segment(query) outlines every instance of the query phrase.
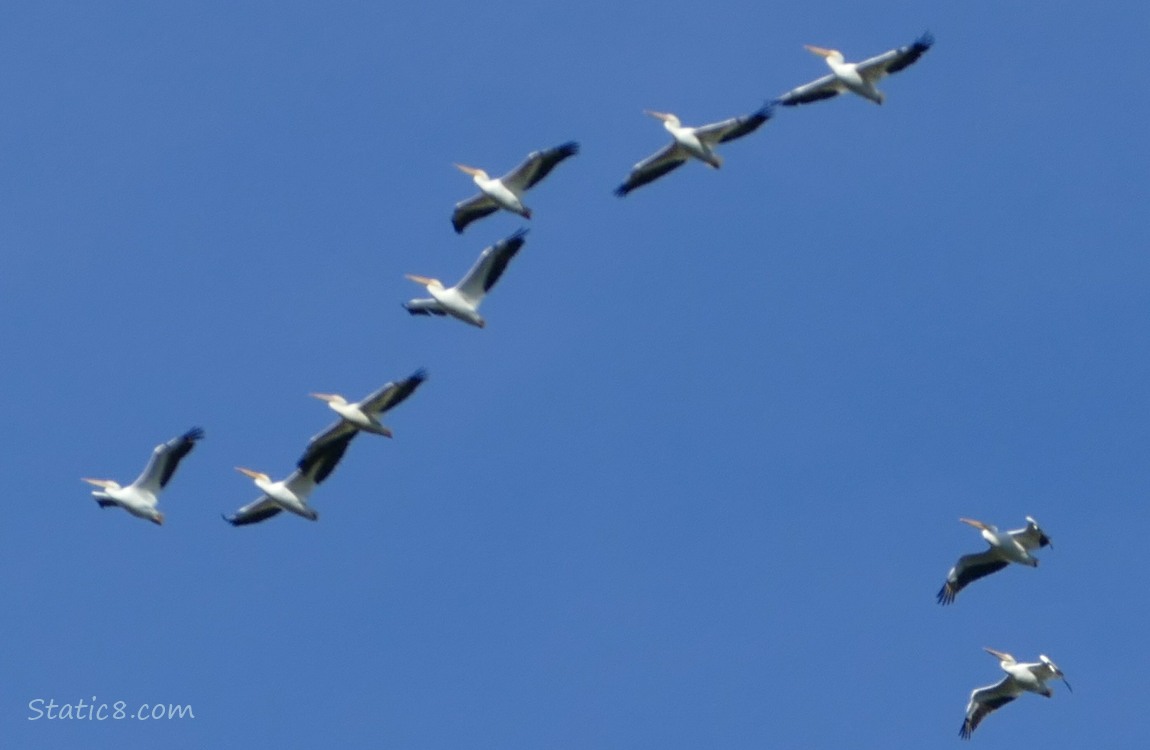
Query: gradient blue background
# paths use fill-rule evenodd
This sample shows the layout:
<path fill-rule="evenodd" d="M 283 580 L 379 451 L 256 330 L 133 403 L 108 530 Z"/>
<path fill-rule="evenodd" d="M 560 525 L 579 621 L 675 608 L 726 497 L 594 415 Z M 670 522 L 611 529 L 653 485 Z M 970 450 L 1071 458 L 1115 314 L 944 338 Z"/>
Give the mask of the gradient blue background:
<path fill-rule="evenodd" d="M 47 2 L 9 6 L 0 27 L 0 406 L 5 504 L 0 531 L 0 585 L 4 594 L 0 731 L 11 748 L 952 748 L 970 690 L 1001 676 L 982 646 L 1057 660 L 1076 692 L 1024 698 L 988 719 L 972 740 L 982 748 L 1013 747 L 1020 737 L 1048 749 L 1146 745 L 1145 529 L 1150 518 L 1150 291 L 1145 2 L 924 4 L 917 2 L 540 3 Z M 722 171 L 692 164 L 620 201 L 610 191 L 668 136 L 642 109 L 671 110 L 693 125 L 741 114 L 827 70 L 801 44 L 839 47 L 853 61 L 908 43 L 928 28 L 938 43 L 917 65 L 884 81 L 884 107 L 850 97 L 785 111 L 748 139 L 725 145 Z M 526 223 L 502 213 L 453 235 L 449 211 L 474 190 L 453 160 L 503 173 L 530 151 L 574 138 L 584 147 L 527 197 L 535 213 L 526 245 L 484 307 L 488 328 L 406 316 L 399 304 L 419 292 L 404 272 L 458 279 L 482 248 Z M 424 365 L 431 379 L 388 419 L 396 439 L 361 437 L 314 499 L 318 524 L 290 516 L 235 530 L 218 518 L 258 495 L 237 464 L 283 476 L 332 413 L 306 393 L 335 390 L 355 399 Z M 1055 540 L 1038 570 L 1010 569 L 963 592 L 952 608 L 933 598 L 954 559 L 984 546 L 959 515 L 1015 528 L 1034 514 Z M 154 445 L 196 424 L 208 433 L 163 496 L 164 528 L 95 506 L 80 476 L 135 477 Z M 194 721 L 29 721 L 28 701 L 91 699 L 192 705 Z"/>

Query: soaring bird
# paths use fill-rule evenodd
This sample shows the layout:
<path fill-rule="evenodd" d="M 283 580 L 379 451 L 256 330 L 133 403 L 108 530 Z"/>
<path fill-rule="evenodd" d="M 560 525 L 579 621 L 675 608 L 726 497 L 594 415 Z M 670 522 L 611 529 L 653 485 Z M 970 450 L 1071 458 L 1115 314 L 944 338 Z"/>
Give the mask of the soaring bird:
<path fill-rule="evenodd" d="M 1041 530 L 1034 518 L 1026 516 L 1027 527 L 1007 532 L 1001 532 L 994 526 L 975 520 L 964 518 L 958 520 L 979 529 L 982 537 L 991 545 L 985 552 L 963 555 L 949 572 L 946 580 L 937 595 L 938 602 L 944 605 L 952 603 L 957 593 L 972 582 L 1005 568 L 1012 562 L 1037 568 L 1038 560 L 1031 554 L 1032 550 L 1047 546 L 1052 546 L 1050 538 Z"/>
<path fill-rule="evenodd" d="M 519 251 L 525 241 L 526 230 L 520 230 L 514 234 L 484 249 L 475 263 L 465 276 L 454 287 L 446 288 L 439 279 L 407 274 L 406 278 L 425 286 L 431 297 L 413 299 L 403 305 L 412 315 L 450 315 L 472 325 L 483 328 L 486 322 L 477 311 L 485 296 L 499 279 L 510 261 Z"/>
<path fill-rule="evenodd" d="M 884 76 L 898 72 L 916 62 L 934 43 L 933 36 L 927 31 L 912 44 L 886 52 L 858 63 L 846 63 L 841 51 L 806 45 L 806 49 L 814 54 L 824 57 L 832 72 L 816 80 L 791 90 L 778 98 L 775 102 L 788 106 L 808 103 L 833 97 L 841 93 L 849 91 L 881 105 L 886 97 L 874 84 Z"/>
<path fill-rule="evenodd" d="M 641 186 L 653 181 L 677 168 L 693 157 L 716 169 L 722 165 L 722 159 L 714 150 L 714 146 L 739 138 L 753 132 L 769 120 L 772 114 L 771 104 L 767 104 L 751 114 L 693 128 L 684 126 L 675 114 L 644 110 L 646 114 L 661 120 L 673 138 L 672 142 L 654 154 L 641 161 L 634 166 L 624 183 L 615 190 L 615 194 L 621 197 Z"/>
<path fill-rule="evenodd" d="M 324 449 L 326 445 L 349 434 L 353 437 L 361 431 L 392 437 L 392 431 L 379 420 L 382 414 L 393 408 L 410 396 L 427 377 L 425 370 L 421 369 L 400 382 L 389 382 L 360 401 L 351 404 L 340 394 L 314 393 L 309 395 L 328 403 L 329 407 L 339 415 L 341 419 L 322 432 L 312 437 L 299 464 L 299 468 L 310 462 L 313 454 Z"/>
<path fill-rule="evenodd" d="M 987 648 L 983 649 L 1000 660 L 1000 666 L 1008 674 L 997 684 L 976 689 L 971 694 L 966 711 L 966 715 L 959 734 L 964 739 L 969 739 L 972 733 L 986 716 L 1026 692 L 1036 693 L 1049 698 L 1054 692 L 1044 683 L 1055 678 L 1062 679 L 1068 689 L 1072 691 L 1061 670 L 1045 655 L 1039 655 L 1040 662 L 1019 664 L 1012 655 Z"/>
<path fill-rule="evenodd" d="M 167 486 L 180 462 L 193 448 L 196 442 L 203 437 L 203 431 L 198 427 L 155 447 L 145 469 L 130 485 L 123 487 L 113 480 L 84 478 L 85 482 L 101 488 L 91 493 L 100 507 L 119 506 L 136 516 L 162 525 L 165 515 L 156 508 L 160 493 Z"/>
<path fill-rule="evenodd" d="M 456 233 L 462 233 L 469 223 L 493 213 L 501 208 L 529 219 L 533 212 L 522 203 L 522 195 L 549 174 L 554 167 L 565 159 L 578 153 L 579 143 L 572 141 L 550 149 L 530 153 L 522 163 L 512 171 L 497 179 L 490 177 L 484 170 L 459 164 L 454 165 L 463 172 L 472 176 L 481 193 L 457 204 L 453 210 L 452 223 Z"/>
<path fill-rule="evenodd" d="M 235 526 L 257 523 L 286 510 L 313 521 L 318 520 L 318 513 L 307 504 L 312 491 L 329 476 L 341 459 L 356 432 L 347 432 L 341 436 L 328 442 L 301 458 L 298 468 L 284 480 L 273 482 L 267 474 L 240 467 L 236 470 L 254 479 L 255 484 L 263 493 L 261 497 L 237 510 L 232 516 L 223 516 L 225 520 Z"/>

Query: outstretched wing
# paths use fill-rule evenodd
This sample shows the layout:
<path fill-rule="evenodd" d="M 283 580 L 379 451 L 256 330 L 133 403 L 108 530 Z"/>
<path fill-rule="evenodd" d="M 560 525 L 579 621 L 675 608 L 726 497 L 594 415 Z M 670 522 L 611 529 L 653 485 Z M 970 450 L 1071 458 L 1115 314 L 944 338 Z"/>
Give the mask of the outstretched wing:
<path fill-rule="evenodd" d="M 360 407 L 364 412 L 376 415 L 382 414 L 407 399 L 427 377 L 426 369 L 419 369 L 412 375 L 405 379 L 398 382 L 389 382 L 368 396 L 360 402 Z"/>
<path fill-rule="evenodd" d="M 549 174 L 554 167 L 564 160 L 578 153 L 580 145 L 574 141 L 570 141 L 554 148 L 532 152 L 520 165 L 500 179 L 503 184 L 517 194 L 531 188 Z"/>
<path fill-rule="evenodd" d="M 222 515 L 223 519 L 234 526 L 248 525 L 259 522 L 276 515 L 282 511 L 281 507 L 266 495 L 242 507 L 231 516 Z"/>
<path fill-rule="evenodd" d="M 443 316 L 447 315 L 442 306 L 438 301 L 432 298 L 417 298 L 407 302 L 402 305 L 411 315 L 422 315 L 426 316 L 430 315 Z"/>
<path fill-rule="evenodd" d="M 458 292 L 476 307 L 484 296 L 500 278 L 508 264 L 524 244 L 527 230 L 521 229 L 512 235 L 483 250 L 474 265 L 457 285 Z"/>
<path fill-rule="evenodd" d="M 455 231 L 461 234 L 467 225 L 478 219 L 485 217 L 497 211 L 500 207 L 494 201 L 485 194 L 480 193 L 455 205 L 452 217 L 452 224 Z"/>
<path fill-rule="evenodd" d="M 203 438 L 203 430 L 196 427 L 177 437 L 155 447 L 146 467 L 131 485 L 156 494 L 168 484 L 180 462 L 193 448 L 196 442 Z"/>
<path fill-rule="evenodd" d="M 720 122 L 697 127 L 694 132 L 699 139 L 711 145 L 723 143 L 739 138 L 755 131 L 771 118 L 772 112 L 772 104 L 766 103 L 758 110 L 748 115 L 732 118 Z"/>
<path fill-rule="evenodd" d="M 1028 517 L 1028 524 L 1024 529 L 1012 530 L 1008 534 L 1025 549 L 1029 551 L 1052 545 L 1051 539 L 1044 533 L 1034 520 Z"/>
<path fill-rule="evenodd" d="M 352 439 L 359 433 L 354 429 L 346 433 L 326 442 L 313 446 L 309 445 L 297 463 L 297 470 L 284 483 L 295 492 L 295 483 L 318 485 L 323 482 L 331 473 L 339 463 Z"/>
<path fill-rule="evenodd" d="M 856 65 L 856 69 L 862 77 L 871 82 L 878 80 L 884 76 L 898 72 L 915 63 L 934 44 L 934 37 L 928 32 L 924 32 L 913 44 L 894 49 L 863 61 Z"/>
<path fill-rule="evenodd" d="M 974 581 L 1003 569 L 1010 563 L 1003 558 L 991 548 L 981 553 L 963 555 L 948 573 L 947 579 L 937 594 L 939 604 L 947 605 L 953 603 L 958 592 Z"/>
<path fill-rule="evenodd" d="M 1022 690 L 1012 676 L 1007 675 L 998 684 L 977 689 L 972 692 L 968 705 L 965 719 L 959 733 L 963 739 L 969 739 L 972 733 L 986 716 L 1015 699 L 1021 694 Z"/>
<path fill-rule="evenodd" d="M 834 74 L 828 74 L 816 80 L 793 89 L 774 101 L 785 106 L 792 106 L 809 103 L 834 97 L 846 90 L 842 84 Z"/>
<path fill-rule="evenodd" d="M 687 161 L 689 155 L 676 141 L 672 142 L 654 154 L 641 161 L 634 166 L 624 183 L 615 190 L 616 195 L 623 197 L 633 190 L 649 183 L 677 168 Z"/>

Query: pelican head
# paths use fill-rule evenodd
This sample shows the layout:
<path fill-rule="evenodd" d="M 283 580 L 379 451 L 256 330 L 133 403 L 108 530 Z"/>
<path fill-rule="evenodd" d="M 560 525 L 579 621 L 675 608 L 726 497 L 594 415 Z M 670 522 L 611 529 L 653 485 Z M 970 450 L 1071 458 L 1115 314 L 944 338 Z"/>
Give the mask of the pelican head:
<path fill-rule="evenodd" d="M 342 396 L 338 394 L 318 393 L 311 393 L 308 395 L 331 404 L 336 403 L 334 404 L 346 405 L 347 403 L 346 399 Z"/>
<path fill-rule="evenodd" d="M 82 481 L 98 487 L 111 490 L 120 489 L 120 485 L 116 481 L 105 479 L 82 478 Z"/>
<path fill-rule="evenodd" d="M 681 127 L 681 122 L 677 116 L 673 114 L 649 110 L 644 110 L 644 113 L 661 120 L 668 126 L 673 127 Z"/>
<path fill-rule="evenodd" d="M 1011 663 L 1015 663 L 1015 659 L 1011 654 L 995 650 L 988 647 L 984 647 L 984 650 L 997 658 L 1002 662 Z"/>
<path fill-rule="evenodd" d="M 489 176 L 484 170 L 457 163 L 454 163 L 454 166 L 464 173 L 468 174 L 477 179 L 488 180 Z"/>
<path fill-rule="evenodd" d="M 247 468 L 239 467 L 234 467 L 237 471 L 249 477 L 258 482 L 262 481 L 266 483 L 270 483 L 270 478 L 267 474 L 255 471 Z"/>
<path fill-rule="evenodd" d="M 1070 692 L 1072 692 L 1072 688 L 1066 679 L 1063 672 L 1059 669 L 1055 663 L 1044 654 L 1040 654 L 1039 657 L 1040 661 L 1050 669 L 1054 676 L 1062 680 Z"/>
<path fill-rule="evenodd" d="M 444 289 L 444 286 L 440 280 L 434 278 L 415 275 L 413 274 L 405 274 L 405 278 L 406 278 L 416 283 L 429 287 L 436 287 L 440 289 Z"/>
<path fill-rule="evenodd" d="M 824 48 L 811 45 L 804 45 L 805 49 L 814 54 L 825 58 L 829 63 L 833 61 L 841 64 L 844 60 L 842 53 L 837 50 Z"/>

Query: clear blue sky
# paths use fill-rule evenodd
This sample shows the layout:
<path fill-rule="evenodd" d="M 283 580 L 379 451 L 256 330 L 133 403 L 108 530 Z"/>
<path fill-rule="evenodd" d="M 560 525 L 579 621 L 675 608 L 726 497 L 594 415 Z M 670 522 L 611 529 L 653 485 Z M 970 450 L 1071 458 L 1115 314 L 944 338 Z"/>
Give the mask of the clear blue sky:
<path fill-rule="evenodd" d="M 0 394 L 6 506 L 0 530 L 0 579 L 4 596 L 0 731 L 11 748 L 926 748 L 955 746 L 969 691 L 1001 674 L 982 646 L 1057 660 L 1076 692 L 1024 698 L 985 721 L 972 742 L 998 749 L 1022 737 L 1051 750 L 1146 745 L 1144 531 L 1150 524 L 1150 250 L 1145 58 L 1150 12 L 1143 1 L 1061 4 L 785 3 L 493 3 L 45 2 L 10 7 L 0 28 Z M 642 109 L 671 110 L 693 125 L 741 114 L 826 70 L 802 45 L 836 46 L 855 61 L 910 41 L 929 28 L 938 43 L 917 65 L 884 81 L 884 107 L 849 97 L 782 112 L 753 136 L 725 145 L 719 173 L 693 163 L 621 200 L 610 191 L 668 136 Z M 389 420 L 396 438 L 361 437 L 314 499 L 318 523 L 289 516 L 237 530 L 219 519 L 258 494 L 235 465 L 283 476 L 332 413 L 307 393 L 332 390 L 356 398 L 421 366 L 431 377 Z M 487 329 L 404 314 L 412 272 L 456 280 L 483 247 L 527 223 L 529 240 L 484 306 Z M 529 195 L 533 221 L 500 213 L 454 235 L 449 212 L 474 190 L 452 161 L 505 171 L 530 151 L 575 138 L 584 148 Z M 933 597 L 956 556 L 983 546 L 961 515 L 1014 528 L 1034 514 L 1055 540 L 1037 570 L 1011 569 L 969 588 L 946 610 Z M 135 477 L 153 445 L 197 424 L 207 432 L 162 499 L 163 528 L 96 506 L 80 476 Z M 29 700 L 75 701 L 191 704 L 196 718 L 179 721 L 30 721 Z"/>

